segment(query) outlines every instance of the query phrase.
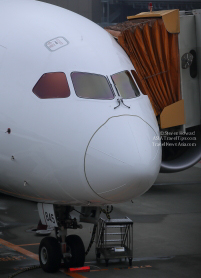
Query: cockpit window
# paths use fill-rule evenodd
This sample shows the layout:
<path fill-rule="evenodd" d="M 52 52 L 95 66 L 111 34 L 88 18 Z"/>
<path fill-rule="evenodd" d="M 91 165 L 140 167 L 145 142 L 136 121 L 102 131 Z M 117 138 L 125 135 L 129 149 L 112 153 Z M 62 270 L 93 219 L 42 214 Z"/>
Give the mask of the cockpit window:
<path fill-rule="evenodd" d="M 118 73 L 111 76 L 118 93 L 123 99 L 127 99 L 134 98 L 140 95 L 140 93 L 129 71 L 125 71 Z"/>
<path fill-rule="evenodd" d="M 42 99 L 62 98 L 66 98 L 70 96 L 70 91 L 68 83 L 66 77 L 65 73 L 61 72 L 53 72 L 51 73 L 47 73 L 43 74 L 34 87 L 32 91 L 38 97 Z"/>
<path fill-rule="evenodd" d="M 93 99 L 108 100 L 114 99 L 114 95 L 112 90 L 105 76 L 100 75 L 96 74 L 77 72 L 72 72 L 71 75 L 72 80 L 74 87 L 76 95 L 81 98 Z"/>

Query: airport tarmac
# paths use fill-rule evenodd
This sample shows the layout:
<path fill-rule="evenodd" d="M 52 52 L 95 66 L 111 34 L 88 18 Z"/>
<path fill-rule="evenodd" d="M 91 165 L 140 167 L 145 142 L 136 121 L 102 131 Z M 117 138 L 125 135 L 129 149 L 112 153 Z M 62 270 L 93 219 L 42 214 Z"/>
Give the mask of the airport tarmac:
<path fill-rule="evenodd" d="M 133 266 L 129 267 L 128 261 L 122 260 L 111 260 L 108 267 L 105 266 L 105 261 L 101 260 L 98 264 L 95 259 L 95 247 L 94 245 L 87 256 L 85 265 L 91 268 L 91 272 L 81 273 L 68 273 L 67 270 L 62 269 L 57 273 L 51 274 L 45 273 L 39 268 L 20 273 L 16 277 L 23 278 L 36 277 L 45 278 L 64 277 L 68 276 L 77 278 L 90 277 L 96 278 L 103 277 L 116 278 L 120 277 L 151 278 L 171 278 L 189 277 L 196 278 L 201 277 L 201 162 L 195 166 L 183 172 L 172 174 L 160 174 L 155 183 L 149 191 L 131 202 L 115 205 L 111 217 L 114 218 L 122 218 L 126 216 L 132 219 L 134 223 L 133 230 L 134 246 L 133 253 Z M 0 278 L 6 278 L 19 271 L 23 271 L 25 268 L 39 265 L 38 258 L 38 249 L 42 236 L 36 236 L 32 229 L 36 227 L 39 219 L 36 204 L 0 194 Z M 90 240 L 93 227 L 91 224 L 83 224 L 83 230 L 70 231 L 81 236 L 86 248 Z"/>

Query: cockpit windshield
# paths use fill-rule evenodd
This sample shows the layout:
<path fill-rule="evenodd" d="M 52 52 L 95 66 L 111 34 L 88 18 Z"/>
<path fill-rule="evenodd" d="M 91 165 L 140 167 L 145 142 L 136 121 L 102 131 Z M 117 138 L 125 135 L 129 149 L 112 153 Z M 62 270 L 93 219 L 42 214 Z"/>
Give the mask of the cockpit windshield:
<path fill-rule="evenodd" d="M 117 73 L 111 76 L 114 84 L 117 90 L 119 95 L 124 99 L 129 99 L 134 98 L 140 95 L 140 93 L 129 71 L 122 71 L 124 72 Z"/>
<path fill-rule="evenodd" d="M 100 75 L 96 74 L 87 73 L 79 72 L 72 72 L 71 75 L 72 80 L 76 95 L 81 98 L 93 99 L 108 100 L 114 99 L 114 94 L 105 76 Z"/>

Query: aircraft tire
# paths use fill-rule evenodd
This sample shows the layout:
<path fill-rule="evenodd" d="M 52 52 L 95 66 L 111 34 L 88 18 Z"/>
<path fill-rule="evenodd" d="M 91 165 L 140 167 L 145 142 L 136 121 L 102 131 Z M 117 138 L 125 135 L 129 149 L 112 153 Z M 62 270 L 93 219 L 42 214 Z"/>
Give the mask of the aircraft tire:
<path fill-rule="evenodd" d="M 82 240 L 79 236 L 75 235 L 70 235 L 66 237 L 66 243 L 70 250 L 72 257 L 69 259 L 64 259 L 65 266 L 68 268 L 73 267 L 81 267 L 84 265 L 85 259 L 85 248 Z"/>
<path fill-rule="evenodd" d="M 42 239 L 42 240 L 39 247 L 39 258 L 41 267 L 45 272 L 49 272 L 49 273 L 58 271 L 61 263 L 61 251 L 60 246 L 56 238 L 52 237 L 46 237 Z"/>

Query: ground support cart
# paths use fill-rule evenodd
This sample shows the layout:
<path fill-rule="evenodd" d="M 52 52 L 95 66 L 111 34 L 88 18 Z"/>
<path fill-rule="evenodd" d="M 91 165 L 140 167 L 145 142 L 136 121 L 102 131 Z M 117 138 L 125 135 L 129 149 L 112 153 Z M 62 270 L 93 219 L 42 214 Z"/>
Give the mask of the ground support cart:
<path fill-rule="evenodd" d="M 124 258 L 128 258 L 130 267 L 132 265 L 133 251 L 133 221 L 127 217 L 123 219 L 108 219 L 106 220 L 102 218 L 99 219 L 98 224 L 96 236 L 96 259 L 99 260 L 101 255 L 105 258 L 106 266 L 108 266 L 109 259 Z"/>

